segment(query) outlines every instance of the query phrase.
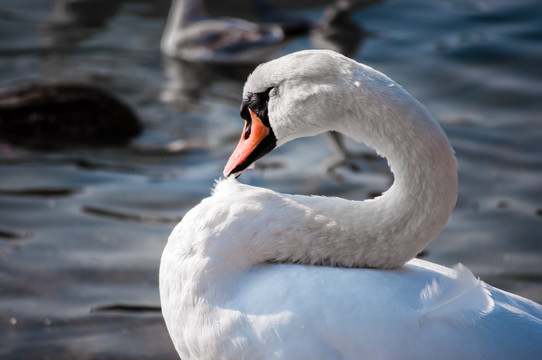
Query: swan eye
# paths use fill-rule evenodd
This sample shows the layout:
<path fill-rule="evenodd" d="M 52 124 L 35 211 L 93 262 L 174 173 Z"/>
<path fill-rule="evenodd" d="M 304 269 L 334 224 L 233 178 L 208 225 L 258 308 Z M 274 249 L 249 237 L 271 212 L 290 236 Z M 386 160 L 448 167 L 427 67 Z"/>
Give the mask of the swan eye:
<path fill-rule="evenodd" d="M 257 93 L 252 92 L 248 92 L 244 95 L 240 110 L 240 115 L 247 123 L 245 126 L 244 135 L 242 136 L 246 139 L 250 135 L 252 127 L 250 123 L 251 119 L 249 112 L 249 110 L 253 111 L 266 126 L 269 127 L 269 123 L 267 113 L 268 112 L 267 108 L 271 92 L 275 96 L 277 93 L 276 87 L 270 87 L 265 91 Z"/>
<path fill-rule="evenodd" d="M 270 88 L 266 90 L 267 91 L 252 94 L 252 95 L 250 99 L 250 107 L 251 107 L 253 111 L 259 112 L 263 112 L 267 110 L 267 108 L 268 102 L 270 94 L 269 96 L 270 91 L 274 88 Z"/>

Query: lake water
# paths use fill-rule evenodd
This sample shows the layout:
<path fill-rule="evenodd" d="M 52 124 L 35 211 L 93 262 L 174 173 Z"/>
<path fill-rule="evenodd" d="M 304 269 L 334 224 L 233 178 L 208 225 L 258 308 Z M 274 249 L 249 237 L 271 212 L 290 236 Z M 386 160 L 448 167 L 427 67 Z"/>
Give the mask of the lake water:
<path fill-rule="evenodd" d="M 193 206 L 208 195 L 236 143 L 243 124 L 238 114 L 243 82 L 252 67 L 213 67 L 167 61 L 160 56 L 159 43 L 169 6 L 169 1 L 83 1 L 5 0 L 0 3 L 0 82 L 11 84 L 29 80 L 77 80 L 103 87 L 124 100 L 137 112 L 146 127 L 143 134 L 126 147 L 84 147 L 43 151 L 0 142 L 0 358 L 10 359 L 177 359 L 160 314 L 157 274 L 161 252 L 175 223 Z M 449 266 L 461 262 L 486 282 L 542 303 L 542 20 L 542 3 L 537 0 L 442 0 L 389 1 L 352 13 L 345 43 L 337 44 L 314 34 L 296 38 L 277 50 L 272 56 L 313 47 L 335 48 L 388 74 L 427 106 L 442 125 L 456 151 L 459 165 L 459 197 L 457 207 L 442 234 L 426 248 L 425 259 Z M 359 171 L 340 168 L 332 175 L 321 170 L 334 154 L 324 136 L 290 142 L 262 159 L 255 170 L 244 173 L 240 181 L 291 193 L 331 195 L 360 200 L 387 189 L 392 180 L 384 161 L 372 158 L 368 149 L 348 141 Z M 216 2 L 209 4 L 211 14 L 271 20 L 285 16 L 316 21 L 324 14 L 325 2 L 277 1 L 266 3 L 281 10 L 261 12 L 263 2 Z"/>

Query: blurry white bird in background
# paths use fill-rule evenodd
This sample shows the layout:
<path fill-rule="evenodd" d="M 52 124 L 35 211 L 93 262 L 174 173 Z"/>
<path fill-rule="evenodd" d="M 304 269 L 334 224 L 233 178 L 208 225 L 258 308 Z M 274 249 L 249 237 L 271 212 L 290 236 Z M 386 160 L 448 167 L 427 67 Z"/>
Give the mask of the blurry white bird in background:
<path fill-rule="evenodd" d="M 164 54 L 171 57 L 194 62 L 229 63 L 249 62 L 254 63 L 261 62 L 276 50 L 275 46 L 281 44 L 290 37 L 306 33 L 310 30 L 311 26 L 307 21 L 294 21 L 287 23 L 265 23 L 261 24 L 236 18 L 212 18 L 206 13 L 202 0 L 173 0 L 171 8 L 161 42 L 161 49 Z"/>

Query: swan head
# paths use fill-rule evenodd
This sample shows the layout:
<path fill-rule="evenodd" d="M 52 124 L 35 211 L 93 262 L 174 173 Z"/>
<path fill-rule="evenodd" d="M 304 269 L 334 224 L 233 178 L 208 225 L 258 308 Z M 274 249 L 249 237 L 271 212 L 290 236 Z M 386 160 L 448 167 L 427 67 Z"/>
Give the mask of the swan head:
<path fill-rule="evenodd" d="M 323 132 L 336 129 L 334 121 L 345 117 L 340 113 L 348 110 L 352 96 L 348 94 L 356 82 L 352 81 L 354 69 L 360 65 L 352 60 L 333 51 L 321 50 L 308 50 L 290 54 L 258 66 L 248 78 L 244 86 L 241 110 L 241 116 L 245 121 L 245 126 L 240 140 L 225 168 L 224 175 L 239 175 L 255 161 L 268 153 L 276 147 L 296 138 L 316 135 Z"/>

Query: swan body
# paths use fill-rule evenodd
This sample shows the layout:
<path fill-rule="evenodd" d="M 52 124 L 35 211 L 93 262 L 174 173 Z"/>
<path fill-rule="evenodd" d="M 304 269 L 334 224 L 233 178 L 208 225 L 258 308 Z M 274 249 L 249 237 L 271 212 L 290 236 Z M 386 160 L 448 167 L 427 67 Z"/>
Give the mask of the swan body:
<path fill-rule="evenodd" d="M 225 175 L 239 175 L 253 162 L 266 153 L 292 139 L 331 130 L 339 131 L 374 148 L 387 159 L 395 178 L 393 186 L 379 198 L 360 202 L 319 196 L 288 195 L 239 183 L 233 176 L 218 181 L 211 196 L 189 211 L 172 233 L 163 253 L 160 268 L 160 293 L 164 318 L 175 347 L 182 359 L 538 359 L 542 356 L 542 305 L 492 287 L 477 279 L 462 265 L 452 269 L 412 258 L 442 230 L 455 204 L 457 188 L 457 168 L 453 152 L 443 132 L 422 105 L 386 76 L 366 66 L 331 51 L 304 51 L 288 55 L 259 66 L 245 83 L 241 113 L 246 122 L 243 134 L 225 169 Z"/>
<path fill-rule="evenodd" d="M 227 63 L 235 62 L 239 63 L 260 61 L 267 57 L 275 46 L 285 41 L 288 36 L 308 30 L 309 26 L 305 23 L 289 24 L 259 24 L 234 18 L 211 19 L 205 11 L 201 0 L 173 0 L 172 5 L 161 41 L 161 51 L 168 56 L 192 62 Z"/>

